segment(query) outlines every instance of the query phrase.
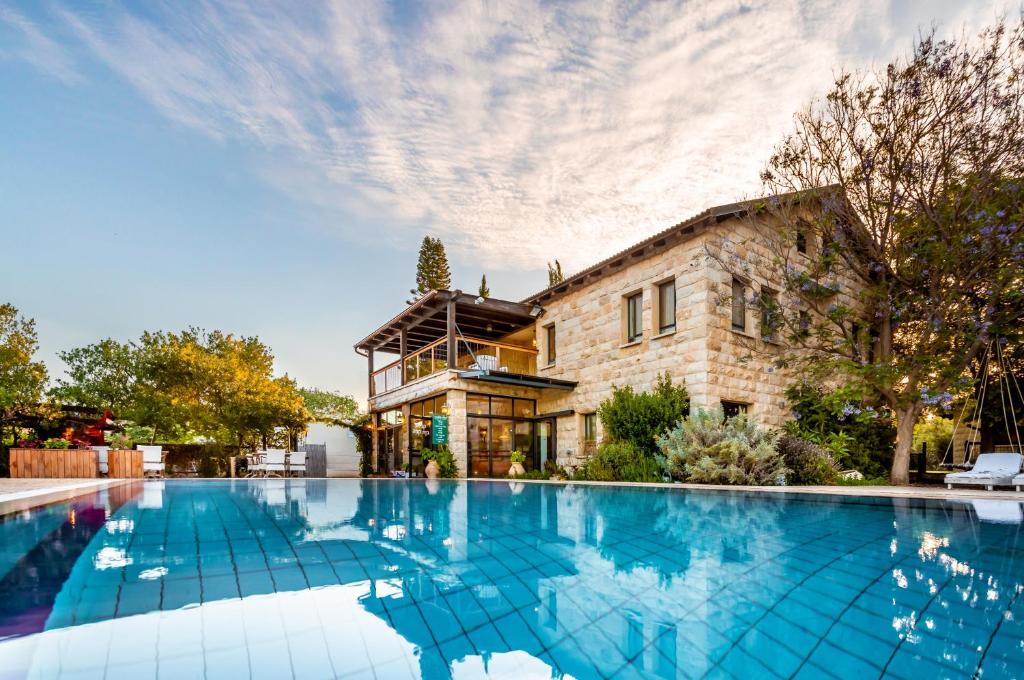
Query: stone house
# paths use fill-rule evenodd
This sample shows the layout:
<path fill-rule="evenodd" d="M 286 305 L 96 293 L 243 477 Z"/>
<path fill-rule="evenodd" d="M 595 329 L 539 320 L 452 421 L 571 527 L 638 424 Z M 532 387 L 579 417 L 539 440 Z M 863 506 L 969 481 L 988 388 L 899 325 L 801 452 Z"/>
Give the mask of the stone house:
<path fill-rule="evenodd" d="M 505 476 L 513 449 L 526 453 L 526 468 L 541 468 L 548 459 L 575 466 L 603 436 L 596 410 L 617 385 L 648 391 L 660 373 L 669 372 L 674 382 L 686 384 L 693 408 L 721 407 L 729 414 L 744 412 L 763 426 L 779 427 L 789 415 L 783 392 L 791 377 L 773 363 L 782 348 L 771 336 L 768 299 L 779 305 L 780 283 L 773 281 L 769 255 L 756 235 L 774 231 L 750 210 L 752 201 L 711 208 L 577 273 L 557 285 L 517 302 L 482 298 L 457 291 L 431 291 L 354 346 L 369 362 L 369 405 L 373 418 L 373 464 L 376 470 L 421 469 L 420 448 L 446 440 L 463 474 L 470 476 Z M 797 264 L 815 244 L 799 240 L 791 246 L 783 245 Z M 724 242 L 730 243 L 730 257 L 743 263 L 736 273 L 716 255 Z M 381 354 L 398 355 L 383 368 L 377 363 Z"/>

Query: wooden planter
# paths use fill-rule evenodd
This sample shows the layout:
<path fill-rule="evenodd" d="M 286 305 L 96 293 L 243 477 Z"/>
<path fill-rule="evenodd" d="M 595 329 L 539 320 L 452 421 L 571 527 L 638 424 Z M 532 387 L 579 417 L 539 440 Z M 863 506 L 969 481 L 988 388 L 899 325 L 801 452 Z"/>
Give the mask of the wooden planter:
<path fill-rule="evenodd" d="M 90 449 L 34 449 L 12 448 L 10 452 L 10 473 L 12 478 L 94 478 L 98 476 L 97 459 L 97 451 Z"/>
<path fill-rule="evenodd" d="M 144 476 L 143 465 L 143 456 L 142 451 L 136 450 L 110 450 L 108 453 L 108 478 L 141 478 Z"/>

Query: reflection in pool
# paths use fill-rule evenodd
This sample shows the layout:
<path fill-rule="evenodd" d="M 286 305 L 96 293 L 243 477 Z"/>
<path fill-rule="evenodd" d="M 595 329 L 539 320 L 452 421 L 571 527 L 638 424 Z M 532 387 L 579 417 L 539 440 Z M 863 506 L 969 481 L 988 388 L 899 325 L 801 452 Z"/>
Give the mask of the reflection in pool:
<path fill-rule="evenodd" d="M 0 677 L 145 677 L 615 678 L 719 676 L 801 677 L 1019 677 L 1024 674 L 1024 559 L 1019 506 L 921 501 L 520 483 L 377 480 L 238 480 L 146 482 L 3 518 L 0 528 Z"/>

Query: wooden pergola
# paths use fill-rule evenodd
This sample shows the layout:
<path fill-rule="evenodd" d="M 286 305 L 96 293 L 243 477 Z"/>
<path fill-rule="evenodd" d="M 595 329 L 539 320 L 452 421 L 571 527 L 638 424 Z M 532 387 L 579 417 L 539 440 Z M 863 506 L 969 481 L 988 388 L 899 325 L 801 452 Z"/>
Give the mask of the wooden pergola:
<path fill-rule="evenodd" d="M 544 311 L 539 305 L 475 296 L 460 291 L 432 290 L 408 306 L 399 314 L 354 345 L 356 352 L 368 358 L 369 394 L 373 395 L 374 353 L 397 354 L 401 362 L 409 355 L 444 340 L 445 355 L 454 366 L 458 351 L 459 338 L 470 338 L 487 341 L 495 341 L 533 324 Z"/>

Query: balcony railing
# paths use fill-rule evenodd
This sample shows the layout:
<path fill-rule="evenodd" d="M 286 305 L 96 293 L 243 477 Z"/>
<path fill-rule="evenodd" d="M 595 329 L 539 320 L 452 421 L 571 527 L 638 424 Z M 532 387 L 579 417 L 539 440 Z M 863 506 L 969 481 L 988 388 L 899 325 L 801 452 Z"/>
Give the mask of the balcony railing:
<path fill-rule="evenodd" d="M 488 370 L 530 375 L 535 374 L 537 349 L 473 338 L 460 338 L 453 368 L 464 370 Z M 391 363 L 372 373 L 373 396 L 394 390 L 403 385 L 449 368 L 447 338 L 442 338 L 419 350 Z"/>

